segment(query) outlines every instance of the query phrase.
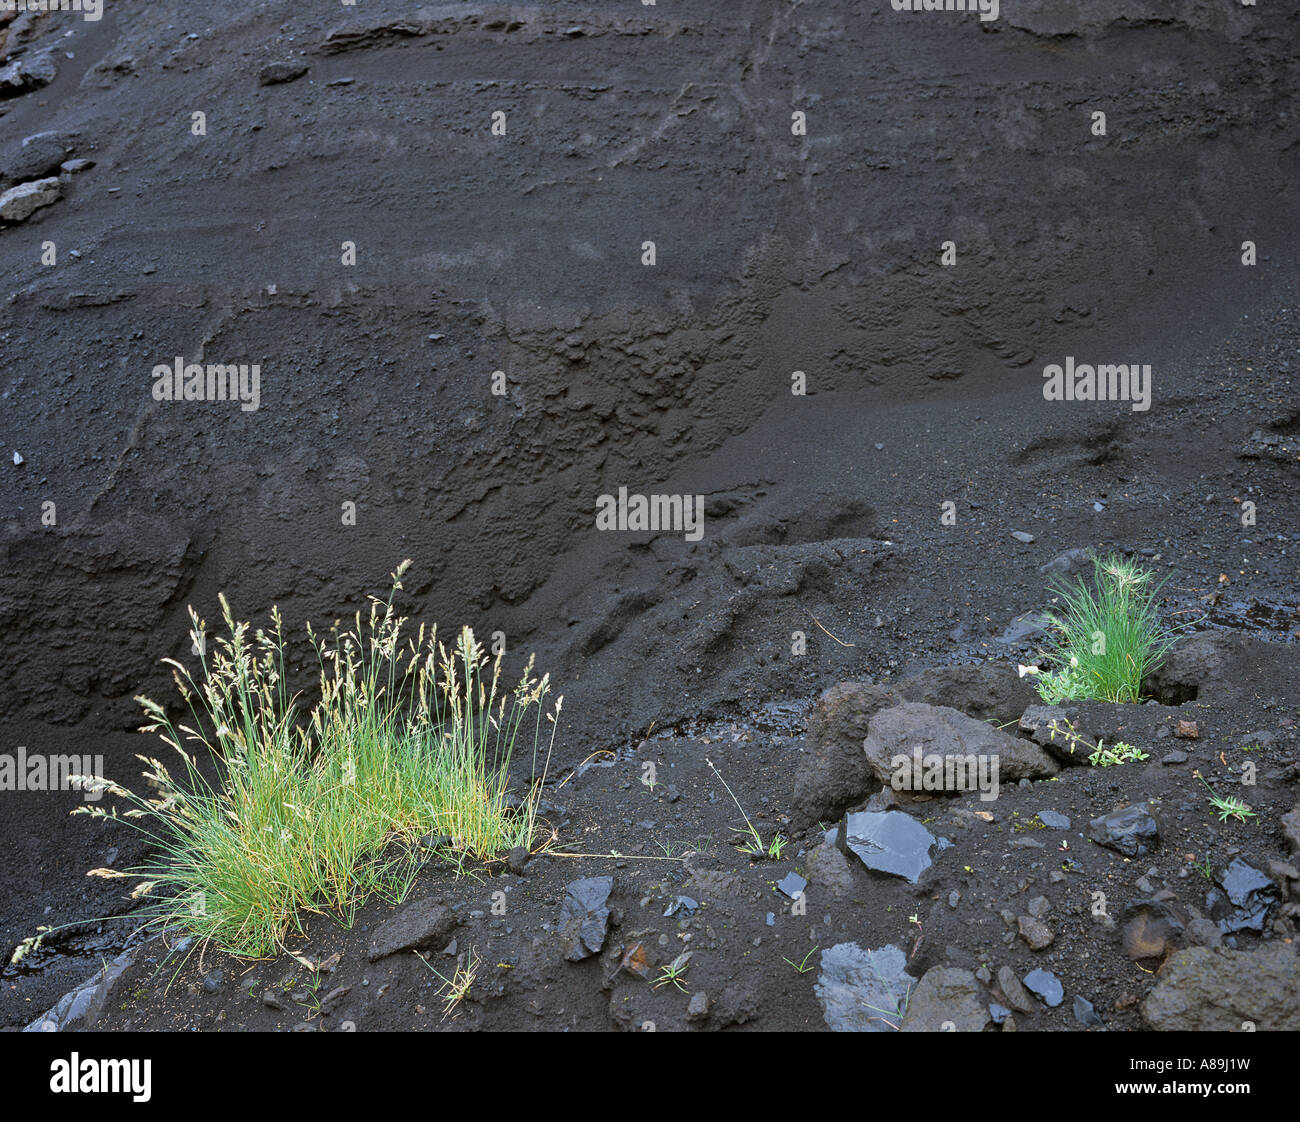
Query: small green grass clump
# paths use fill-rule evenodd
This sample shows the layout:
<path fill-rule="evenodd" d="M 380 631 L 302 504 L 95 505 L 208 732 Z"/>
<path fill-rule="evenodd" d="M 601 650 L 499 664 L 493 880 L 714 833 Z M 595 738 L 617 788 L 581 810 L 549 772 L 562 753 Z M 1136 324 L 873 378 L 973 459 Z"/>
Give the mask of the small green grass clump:
<path fill-rule="evenodd" d="M 784 836 L 776 833 L 769 843 L 765 844 L 760 834 L 727 783 L 710 760 L 706 756 L 706 764 L 720 780 L 745 820 L 745 828 L 733 827 L 733 832 L 741 836 L 734 844 L 738 851 L 757 860 L 779 860 L 788 842 Z"/>
<path fill-rule="evenodd" d="M 1244 824 L 1249 819 L 1257 817 L 1257 812 L 1240 798 L 1235 796 L 1224 796 L 1217 793 L 1197 770 L 1192 773 L 1209 790 L 1209 803 L 1221 822 L 1225 823 L 1230 819 Z"/>
<path fill-rule="evenodd" d="M 815 945 L 804 957 L 799 963 L 795 963 L 792 959 L 783 956 L 783 960 L 791 966 L 797 974 L 802 975 L 808 973 L 815 968 L 815 964 L 810 964 L 810 958 L 821 948 Z"/>
<path fill-rule="evenodd" d="M 450 978 L 438 972 L 418 950 L 414 952 L 419 959 L 441 982 L 437 995 L 444 1004 L 443 1020 L 458 1015 L 462 1004 L 469 998 L 482 965 L 474 947 L 470 946 L 463 966 L 458 965 Z"/>
<path fill-rule="evenodd" d="M 1155 668 L 1174 642 L 1174 633 L 1161 622 L 1157 600 L 1160 585 L 1152 571 L 1114 554 L 1094 559 L 1092 579 L 1058 580 L 1051 586 L 1064 605 L 1059 613 L 1048 613 L 1047 620 L 1056 635 L 1049 654 L 1057 669 L 1038 674 L 1037 684 L 1040 695 L 1050 705 L 1066 700 L 1094 699 L 1113 702 L 1140 701 L 1142 681 Z"/>
<path fill-rule="evenodd" d="M 680 954 L 670 963 L 662 967 L 660 974 L 653 979 L 650 984 L 653 989 L 659 989 L 670 984 L 682 993 L 689 993 L 684 983 L 685 978 L 693 952 L 688 951 Z"/>
<path fill-rule="evenodd" d="M 179 662 L 167 660 L 192 722 L 175 725 L 159 703 L 138 697 L 150 721 L 140 731 L 155 733 L 183 760 L 184 775 L 177 779 L 160 760 L 140 755 L 157 797 L 144 798 L 105 780 L 100 785 L 132 806 L 121 817 L 142 830 L 158 848 L 149 866 L 127 873 L 101 868 L 90 875 L 139 878 L 132 897 L 146 899 L 146 926 L 182 928 L 223 950 L 251 957 L 277 953 L 308 912 L 327 912 L 348 923 L 368 895 L 402 899 L 421 860 L 419 839 L 430 834 L 449 836 L 455 860 L 483 859 L 532 840 L 537 793 L 515 806 L 508 805 L 506 772 L 521 733 L 532 738 L 532 773 L 535 778 L 549 676 L 533 679 L 531 658 L 519 684 L 509 693 L 500 688 L 501 653 L 493 661 L 465 627 L 450 650 L 423 629 L 406 640 L 392 602 L 410 562 L 402 562 L 386 601 L 372 596 L 369 616 L 344 633 L 337 622 L 325 638 L 306 628 L 319 665 L 319 701 L 306 713 L 287 695 L 285 646 L 278 609 L 269 632 L 235 621 L 224 597 L 219 598 L 229 636 L 216 639 L 209 659 L 203 625 L 191 608 L 192 636 L 203 665 L 197 681 Z M 208 783 L 195 756 L 211 753 L 218 782 Z M 543 766 L 543 779 L 562 702 L 544 715 L 552 725 Z M 75 811 L 117 819 L 117 807 Z"/>

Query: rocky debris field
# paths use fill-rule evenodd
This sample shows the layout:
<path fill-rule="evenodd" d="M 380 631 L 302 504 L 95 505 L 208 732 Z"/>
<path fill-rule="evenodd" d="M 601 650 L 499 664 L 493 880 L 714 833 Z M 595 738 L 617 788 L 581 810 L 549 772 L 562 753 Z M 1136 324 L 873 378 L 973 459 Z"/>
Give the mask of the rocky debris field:
<path fill-rule="evenodd" d="M 96 986 L 44 1017 L 66 1028 L 326 1031 L 519 1029 L 953 1031 L 1294 1030 L 1300 1027 L 1300 954 L 1300 731 L 1293 695 L 1300 672 L 1290 651 L 1227 634 L 1190 635 L 1166 667 L 1162 688 L 1188 696 L 1181 704 L 1043 706 L 1012 664 L 1001 662 L 926 671 L 888 685 L 842 682 L 813 702 L 770 709 L 748 720 L 679 727 L 591 758 L 555 778 L 542 805 L 551 844 L 456 877 L 439 838 L 426 839 L 429 858 L 403 903 L 372 900 L 348 927 L 317 916 L 277 959 L 243 962 L 179 940 L 153 939 L 128 952 Z M 994 800 L 883 785 L 870 745 L 900 737 L 938 755 L 994 754 L 1011 766 Z M 1058 718 L 1091 741 L 1126 742 L 1146 751 L 1146 760 L 1099 768 L 1043 731 Z M 1243 799 L 1254 815 L 1220 822 L 1200 781 Z M 746 815 L 764 845 L 763 857 L 745 853 Z M 1245 688 L 1223 667 L 1242 667 Z"/>

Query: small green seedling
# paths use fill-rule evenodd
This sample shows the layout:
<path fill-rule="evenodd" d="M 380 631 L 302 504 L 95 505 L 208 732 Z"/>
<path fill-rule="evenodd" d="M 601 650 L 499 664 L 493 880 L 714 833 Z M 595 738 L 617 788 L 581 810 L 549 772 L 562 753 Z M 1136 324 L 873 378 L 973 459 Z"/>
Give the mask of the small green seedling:
<path fill-rule="evenodd" d="M 693 953 L 688 951 L 677 956 L 673 961 L 662 968 L 660 974 L 650 983 L 654 990 L 670 984 L 683 993 L 689 992 L 683 984 L 683 980 L 689 967 L 689 961 Z"/>
<path fill-rule="evenodd" d="M 308 1010 L 312 1017 L 320 1017 L 322 1013 L 321 998 L 321 979 L 319 975 L 313 975 L 306 985 L 303 992 L 306 997 L 305 1001 L 295 999 L 295 1003 Z"/>
<path fill-rule="evenodd" d="M 444 1003 L 443 1020 L 457 1013 L 460 1005 L 470 994 L 477 977 L 481 963 L 476 954 L 475 948 L 471 946 L 466 955 L 465 965 L 457 967 L 451 978 L 447 978 L 434 968 L 418 950 L 414 952 L 431 972 L 443 983 L 438 992 L 438 996 Z"/>
<path fill-rule="evenodd" d="M 765 845 L 760 834 L 751 821 L 729 786 L 710 760 L 706 757 L 706 763 L 722 783 L 740 811 L 745 821 L 745 828 L 734 827 L 733 832 L 741 835 L 745 840 L 734 844 L 739 852 L 758 859 L 768 858 L 774 860 L 779 859 L 787 843 L 786 839 L 777 834 L 769 844 Z"/>
<path fill-rule="evenodd" d="M 1209 801 L 1212 808 L 1217 814 L 1220 821 L 1225 823 L 1230 819 L 1245 823 L 1247 819 L 1257 817 L 1257 813 L 1246 803 L 1238 797 L 1223 796 L 1216 793 L 1198 772 L 1193 773 L 1200 780 L 1210 793 Z"/>
<path fill-rule="evenodd" d="M 811 971 L 815 967 L 808 962 L 811 958 L 820 948 L 815 945 L 804 957 L 798 965 L 791 958 L 782 958 L 795 970 L 797 974 L 802 975 Z"/>

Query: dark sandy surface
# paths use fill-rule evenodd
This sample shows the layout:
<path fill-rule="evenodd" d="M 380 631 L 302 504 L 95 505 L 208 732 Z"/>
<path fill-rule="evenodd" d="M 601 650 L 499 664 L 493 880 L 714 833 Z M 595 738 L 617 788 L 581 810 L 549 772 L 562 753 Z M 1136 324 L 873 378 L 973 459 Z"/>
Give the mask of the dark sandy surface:
<path fill-rule="evenodd" d="M 850 1 L 520 5 L 366 3 L 363 10 L 231 0 L 220 11 L 167 2 L 108 9 L 97 24 L 61 12 L 11 26 L 7 50 L 56 62 L 52 83 L 0 102 L 0 176 L 24 165 L 36 133 L 95 166 L 64 177 L 59 201 L 0 231 L 3 479 L 0 705 L 5 751 L 96 752 L 115 779 L 135 776 L 137 693 L 168 695 L 160 657 L 185 655 L 186 605 L 213 619 L 220 589 L 245 619 L 280 604 L 292 629 L 352 612 L 402 557 L 413 558 L 407 607 L 422 620 L 505 633 L 514 663 L 533 651 L 564 694 L 564 762 L 639 743 L 652 724 L 747 715 L 848 679 L 892 677 L 913 666 L 1028 655 L 997 637 L 1044 600 L 1042 565 L 1069 548 L 1098 544 L 1147 551 L 1182 619 L 1249 631 L 1278 654 L 1256 692 L 1244 663 L 1221 729 L 1228 740 L 1295 716 L 1296 558 L 1300 537 L 1295 90 L 1300 12 L 1201 2 L 1004 3 L 996 23 Z M 8 858 L 0 872 L 0 949 L 35 929 L 121 909 L 120 891 L 82 875 L 127 839 L 66 815 L 77 795 L 0 794 Z M 618 489 L 705 496 L 704 537 L 596 532 L 596 498 Z M 1044 401 L 1042 370 L 1066 359 L 1151 365 L 1152 407 Z M 175 360 L 260 364 L 260 407 L 154 401 L 152 369 Z M 96 947 L 2 982 L 0 1024 L 23 1024 L 99 964 Z M 744 793 L 788 804 L 792 768 Z M 258 73 L 279 62 L 308 67 L 296 80 L 262 86 Z M 1257 526 L 1242 527 L 1238 499 L 1257 503 Z M 807 396 L 790 394 L 792 371 L 806 373 Z"/>

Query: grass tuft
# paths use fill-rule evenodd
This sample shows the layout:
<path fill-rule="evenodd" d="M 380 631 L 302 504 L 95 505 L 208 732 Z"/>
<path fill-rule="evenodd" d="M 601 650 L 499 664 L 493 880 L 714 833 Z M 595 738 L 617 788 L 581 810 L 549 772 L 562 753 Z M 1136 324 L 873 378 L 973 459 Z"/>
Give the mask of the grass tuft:
<path fill-rule="evenodd" d="M 710 759 L 706 758 L 705 762 L 718 778 L 737 807 L 745 821 L 745 828 L 733 827 L 732 831 L 740 836 L 735 845 L 738 851 L 757 860 L 779 860 L 787 844 L 787 840 L 780 834 L 775 834 L 766 846 L 760 834 L 727 783 Z"/>
<path fill-rule="evenodd" d="M 1217 793 L 1197 770 L 1192 773 L 1209 790 L 1209 802 L 1211 807 L 1219 817 L 1220 822 L 1225 823 L 1230 819 L 1244 824 L 1248 819 L 1257 817 L 1257 812 L 1240 798 L 1235 796 L 1224 796 Z"/>
<path fill-rule="evenodd" d="M 419 959 L 442 983 L 438 991 L 438 998 L 443 1001 L 444 1010 L 442 1020 L 457 1016 L 463 1003 L 470 997 L 482 964 L 477 955 L 475 948 L 471 946 L 465 956 L 463 965 L 457 965 L 450 979 L 438 972 L 418 950 L 414 952 Z"/>
<path fill-rule="evenodd" d="M 1050 705 L 1066 700 L 1094 699 L 1113 702 L 1134 702 L 1140 700 L 1143 679 L 1157 666 L 1174 642 L 1175 634 L 1161 622 L 1157 598 L 1160 586 L 1152 571 L 1114 554 L 1095 558 L 1091 578 L 1057 579 L 1051 586 L 1062 602 L 1062 611 L 1046 615 L 1055 640 L 1048 654 L 1057 667 L 1038 676 L 1037 684 L 1040 695 Z"/>
<path fill-rule="evenodd" d="M 532 658 L 513 692 L 500 685 L 502 653 L 491 659 L 466 626 L 449 649 L 423 627 L 409 639 L 392 604 L 409 560 L 397 568 L 387 600 L 372 597 L 368 617 L 358 613 L 347 631 L 337 622 L 325 637 L 306 627 L 319 668 L 319 701 L 306 711 L 286 692 L 286 648 L 279 611 L 272 609 L 272 628 L 252 633 L 220 597 L 227 635 L 210 641 L 192 608 L 192 639 L 202 662 L 197 678 L 178 662 L 166 659 L 190 716 L 188 723 L 174 724 L 161 704 L 138 697 L 150 721 L 140 731 L 157 734 L 183 763 L 178 777 L 159 759 L 140 755 L 156 797 L 146 798 L 105 780 L 99 784 L 131 807 L 124 813 L 91 806 L 73 812 L 124 820 L 147 835 L 157 849 L 149 864 L 130 873 L 140 881 L 132 895 L 145 900 L 145 927 L 179 927 L 238 956 L 264 956 L 282 950 L 290 933 L 301 932 L 304 912 L 329 913 L 347 924 L 371 894 L 399 901 L 408 891 L 423 857 L 418 840 L 430 834 L 450 836 L 453 860 L 482 859 L 532 841 L 539 785 L 517 806 L 507 800 L 507 770 L 521 736 L 531 741 L 533 779 L 544 738 L 543 781 L 563 698 L 544 714 L 550 676 L 534 679 Z M 199 764 L 206 757 L 216 762 L 217 781 L 210 784 Z"/>

